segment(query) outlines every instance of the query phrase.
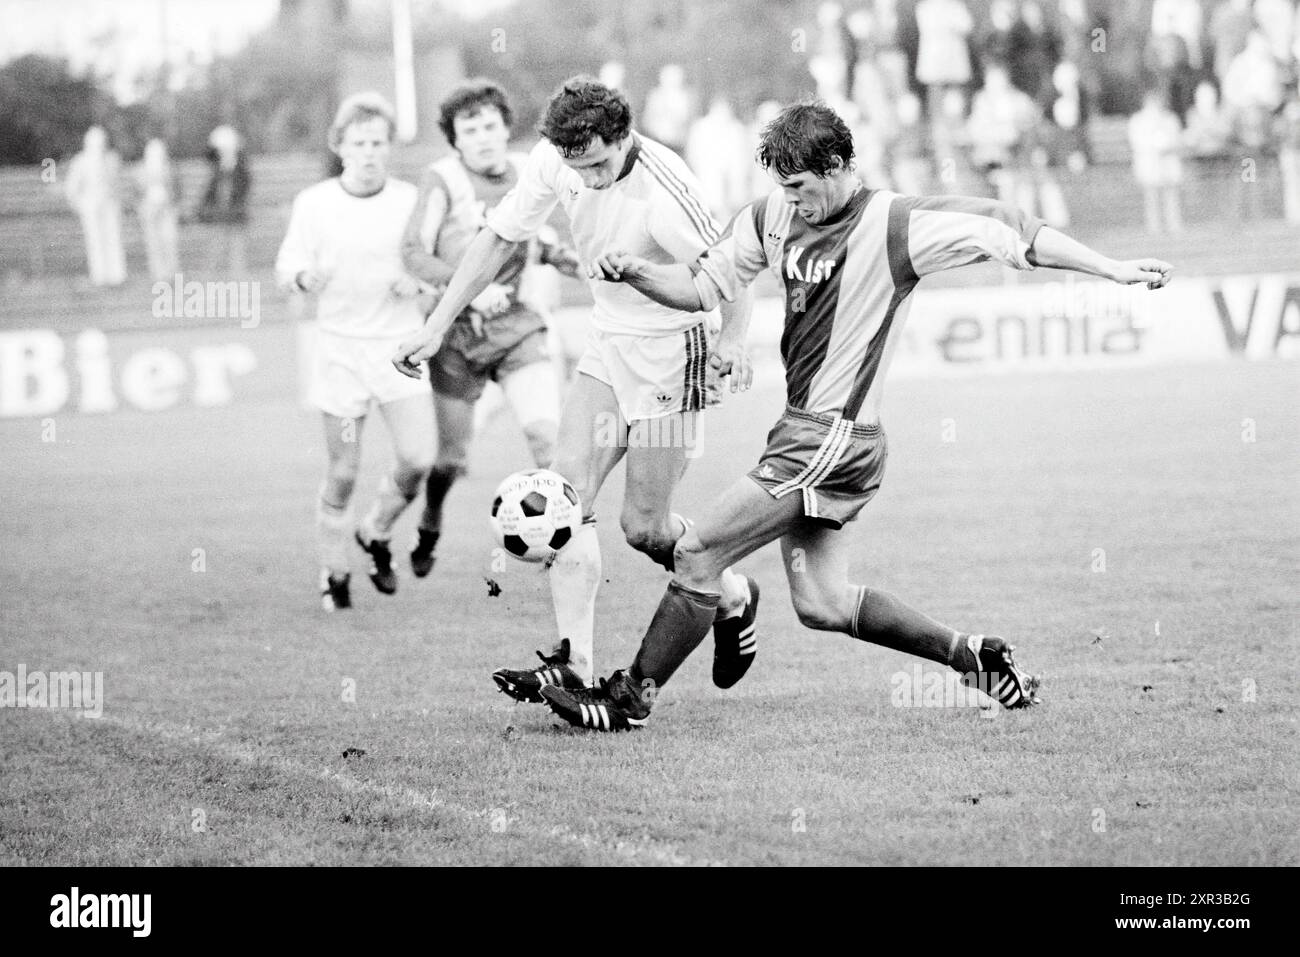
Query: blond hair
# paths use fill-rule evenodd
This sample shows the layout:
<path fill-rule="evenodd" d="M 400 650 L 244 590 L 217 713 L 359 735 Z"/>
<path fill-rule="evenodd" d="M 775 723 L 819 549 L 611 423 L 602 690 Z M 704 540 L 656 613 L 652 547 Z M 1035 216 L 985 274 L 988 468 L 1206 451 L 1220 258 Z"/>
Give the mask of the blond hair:
<path fill-rule="evenodd" d="M 368 91 L 351 95 L 344 99 L 337 111 L 328 133 L 328 142 L 331 150 L 337 151 L 342 141 L 343 135 L 348 126 L 358 122 L 365 122 L 376 117 L 384 119 L 388 126 L 388 139 L 392 140 L 395 129 L 395 111 L 387 99 L 377 92 Z"/>

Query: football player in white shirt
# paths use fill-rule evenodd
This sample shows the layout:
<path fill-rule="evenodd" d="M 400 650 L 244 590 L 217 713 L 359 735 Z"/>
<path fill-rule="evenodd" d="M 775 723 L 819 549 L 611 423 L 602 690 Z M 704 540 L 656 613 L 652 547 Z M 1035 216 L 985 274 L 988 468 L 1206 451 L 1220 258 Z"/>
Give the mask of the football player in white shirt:
<path fill-rule="evenodd" d="M 592 331 L 563 408 L 552 469 L 571 481 L 584 506 L 584 526 L 558 553 L 549 571 L 559 642 L 539 669 L 495 671 L 497 687 L 518 700 L 538 702 L 546 684 L 582 689 L 591 681 L 595 598 L 601 578 L 601 559 L 594 524 L 594 503 L 607 474 L 627 454 L 626 489 L 621 522 L 628 543 L 671 571 L 674 545 L 689 524 L 670 510 L 671 496 L 682 475 L 706 400 L 706 370 L 725 361 L 732 368 L 731 389 L 748 388 L 750 372 L 743 346 L 749 315 L 748 299 L 725 304 L 721 330 L 710 358 L 707 318 L 660 305 L 629 286 L 592 281 L 594 308 Z M 588 263 L 609 248 L 633 248 L 648 261 L 666 263 L 698 257 L 721 235 L 690 171 L 675 152 L 631 130 L 631 110 L 623 95 L 588 77 L 574 77 L 549 102 L 540 131 L 544 138 L 532 151 L 515 188 L 488 214 L 486 227 L 471 242 L 422 333 L 399 346 L 393 364 L 408 376 L 419 377 L 422 364 L 434 355 L 452 322 L 497 276 L 517 245 L 535 236 L 558 204 L 567 212 L 578 253 Z M 758 587 L 727 570 L 715 626 L 714 683 L 726 688 L 739 679 L 754 658 Z"/>
<path fill-rule="evenodd" d="M 352 95 L 342 103 L 329 132 L 329 144 L 343 162 L 343 174 L 304 189 L 294 200 L 289 227 L 276 260 L 277 279 L 289 289 L 316 295 L 318 330 L 308 398 L 323 412 L 329 465 L 316 507 L 322 605 L 326 611 L 350 607 L 347 537 L 352 527 L 349 506 L 359 468 L 362 430 L 371 402 L 377 403 L 393 440 L 396 464 L 382 479 L 376 500 L 355 531 L 355 539 L 371 556 L 370 578 L 380 593 L 391 594 L 397 589 L 389 545 L 393 524 L 420 489 L 434 459 L 434 412 L 426 388 L 394 370 L 389 360 L 396 345 L 420 329 L 424 318 L 416 298 L 425 288 L 404 269 L 401 252 L 402 236 L 419 194 L 415 185 L 387 176 L 395 120 L 391 106 L 376 93 Z"/>

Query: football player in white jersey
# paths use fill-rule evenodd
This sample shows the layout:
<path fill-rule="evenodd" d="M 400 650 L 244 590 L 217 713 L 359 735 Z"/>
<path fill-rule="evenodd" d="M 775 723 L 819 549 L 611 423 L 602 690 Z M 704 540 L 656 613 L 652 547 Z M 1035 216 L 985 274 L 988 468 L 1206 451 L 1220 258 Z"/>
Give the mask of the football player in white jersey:
<path fill-rule="evenodd" d="M 540 702 L 544 685 L 581 688 L 591 681 L 595 598 L 601 578 L 601 560 L 594 522 L 594 501 L 608 473 L 627 454 L 626 493 L 621 522 L 628 543 L 671 570 L 674 544 L 689 524 L 670 510 L 671 497 L 684 470 L 706 401 L 706 372 L 710 362 L 709 319 L 656 303 L 629 286 L 592 282 L 594 309 L 591 334 L 562 411 L 553 469 L 569 480 L 581 497 L 585 522 L 548 568 L 559 640 L 540 668 L 498 671 L 492 676 L 500 689 L 518 700 Z M 589 77 L 574 77 L 550 99 L 540 130 L 544 138 L 532 151 L 515 187 L 487 216 L 487 227 L 475 236 L 421 334 L 400 345 L 392 360 L 408 376 L 419 377 L 421 364 L 434 356 L 453 321 L 495 280 L 519 243 L 536 236 L 558 204 L 567 212 L 578 253 L 588 262 L 608 248 L 636 248 L 637 254 L 660 264 L 696 258 L 721 235 L 689 169 L 674 152 L 632 130 L 630 108 L 622 94 Z M 715 682 L 724 688 L 738 680 L 753 659 L 758 589 L 744 578 L 726 570 L 715 625 Z M 748 386 L 748 364 L 743 347 L 750 305 L 744 296 L 724 308 L 713 361 L 733 363 L 732 390 Z"/>
<path fill-rule="evenodd" d="M 322 607 L 327 611 L 350 607 L 348 533 L 353 530 L 349 507 L 359 468 L 362 430 L 372 401 L 377 404 L 392 437 L 397 462 L 381 481 L 375 502 L 354 531 L 355 540 L 371 555 L 370 578 L 380 593 L 392 594 L 397 585 L 388 544 L 394 522 L 419 491 L 433 461 L 433 409 L 424 387 L 394 370 L 389 360 L 395 346 L 421 328 L 424 316 L 416 300 L 425 287 L 402 265 L 402 236 L 417 200 L 417 187 L 387 175 L 395 119 L 391 106 L 379 94 L 362 93 L 344 100 L 329 131 L 329 144 L 343 162 L 343 174 L 306 188 L 294 198 L 290 223 L 276 260 L 277 279 L 285 288 L 317 296 L 317 330 L 309 393 L 310 402 L 323 412 L 328 466 L 316 507 Z"/>
<path fill-rule="evenodd" d="M 531 243 L 518 244 L 498 275 L 455 321 L 429 365 L 438 430 L 437 457 L 426 481 L 426 499 L 410 558 L 414 575 L 425 578 L 433 568 L 446 496 L 458 476 L 463 474 L 475 424 L 475 406 L 489 381 L 499 382 L 520 423 L 537 466 L 546 468 L 552 460 L 559 417 L 559 380 L 547 346 L 547 325 L 541 310 L 521 297 L 533 254 Z M 408 225 L 403 246 L 404 262 L 412 274 L 431 285 L 444 286 L 471 241 L 485 223 L 485 217 L 516 184 L 528 157 L 509 150 L 511 107 L 503 90 L 491 81 L 478 79 L 454 89 L 440 105 L 440 128 L 454 152 L 427 167 L 420 189 L 420 199 Z M 540 261 L 576 276 L 577 257 L 559 244 L 540 243 Z"/>

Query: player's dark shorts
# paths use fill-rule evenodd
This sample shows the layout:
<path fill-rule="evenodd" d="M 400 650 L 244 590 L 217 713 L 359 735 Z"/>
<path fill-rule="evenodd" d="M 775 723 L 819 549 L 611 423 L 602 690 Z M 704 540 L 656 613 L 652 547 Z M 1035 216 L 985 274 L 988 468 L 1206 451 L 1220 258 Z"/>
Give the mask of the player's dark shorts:
<path fill-rule="evenodd" d="M 886 434 L 878 423 L 868 425 L 858 424 L 825 413 L 813 413 L 788 407 L 769 433 L 767 445 L 758 465 L 747 474 L 776 499 L 797 492 L 803 496 L 805 516 L 837 529 L 854 519 L 880 487 L 887 456 Z"/>
<path fill-rule="evenodd" d="M 518 304 L 506 312 L 485 320 L 482 335 L 476 335 L 468 318 L 458 317 L 449 330 L 438 352 L 430 361 L 431 384 L 436 393 L 474 403 L 482 394 L 489 379 L 499 381 L 515 371 L 537 362 L 550 361 L 545 320 L 534 310 Z"/>

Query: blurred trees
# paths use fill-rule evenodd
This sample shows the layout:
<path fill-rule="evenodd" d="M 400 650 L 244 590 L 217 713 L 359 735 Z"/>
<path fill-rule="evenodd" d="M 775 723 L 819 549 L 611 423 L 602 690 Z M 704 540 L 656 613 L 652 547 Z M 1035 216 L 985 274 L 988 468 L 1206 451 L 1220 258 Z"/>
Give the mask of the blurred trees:
<path fill-rule="evenodd" d="M 65 61 L 38 55 L 26 55 L 0 67 L 0 164 L 22 164 L 37 163 L 46 158 L 70 155 L 81 148 L 83 136 L 89 125 L 106 120 L 112 110 L 111 96 L 99 89 L 93 78 L 72 76 Z"/>

